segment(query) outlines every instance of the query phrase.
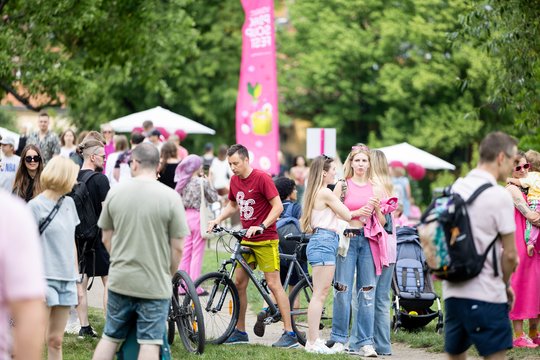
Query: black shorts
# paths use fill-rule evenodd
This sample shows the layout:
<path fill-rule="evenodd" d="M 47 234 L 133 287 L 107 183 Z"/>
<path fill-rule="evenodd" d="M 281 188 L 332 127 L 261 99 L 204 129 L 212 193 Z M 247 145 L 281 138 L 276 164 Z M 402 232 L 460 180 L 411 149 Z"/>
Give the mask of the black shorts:
<path fill-rule="evenodd" d="M 512 329 L 509 317 L 509 306 L 505 303 L 492 303 L 475 300 L 455 298 L 450 298 L 445 300 L 445 351 L 450 354 L 457 355 L 466 351 L 473 343 L 481 356 L 485 357 L 503 350 L 512 349 Z"/>
<path fill-rule="evenodd" d="M 80 246 L 78 250 L 79 252 L 79 273 L 83 273 L 90 277 L 95 276 L 108 276 L 109 267 L 110 263 L 109 254 L 101 241 L 97 241 L 94 246 L 95 250 L 87 250 L 81 255 L 82 250 Z"/>

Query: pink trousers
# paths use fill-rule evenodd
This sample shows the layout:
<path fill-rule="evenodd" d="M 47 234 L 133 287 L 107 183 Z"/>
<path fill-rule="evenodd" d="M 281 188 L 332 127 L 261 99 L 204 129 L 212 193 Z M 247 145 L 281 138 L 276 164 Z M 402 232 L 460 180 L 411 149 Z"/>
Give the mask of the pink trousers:
<path fill-rule="evenodd" d="M 200 276 L 201 272 L 206 240 L 202 238 L 200 231 L 200 214 L 198 210 L 194 209 L 186 209 L 186 219 L 191 232 L 192 233 L 184 238 L 184 245 L 182 258 L 179 267 L 180 270 L 185 270 L 194 282 Z"/>

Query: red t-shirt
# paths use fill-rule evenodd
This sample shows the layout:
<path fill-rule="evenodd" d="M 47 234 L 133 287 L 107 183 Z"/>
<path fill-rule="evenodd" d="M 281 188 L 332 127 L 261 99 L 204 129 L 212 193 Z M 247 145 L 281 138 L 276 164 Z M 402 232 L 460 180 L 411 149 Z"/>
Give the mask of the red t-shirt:
<path fill-rule="evenodd" d="M 251 226 L 258 226 L 265 220 L 271 211 L 272 207 L 269 201 L 279 195 L 279 194 L 270 176 L 261 170 L 253 169 L 252 173 L 245 179 L 241 179 L 240 177 L 235 175 L 231 177 L 230 185 L 229 200 L 236 202 L 239 209 L 242 226 L 246 230 Z M 252 236 L 248 241 L 258 241 L 278 239 L 275 222 L 265 229 L 262 234 Z"/>

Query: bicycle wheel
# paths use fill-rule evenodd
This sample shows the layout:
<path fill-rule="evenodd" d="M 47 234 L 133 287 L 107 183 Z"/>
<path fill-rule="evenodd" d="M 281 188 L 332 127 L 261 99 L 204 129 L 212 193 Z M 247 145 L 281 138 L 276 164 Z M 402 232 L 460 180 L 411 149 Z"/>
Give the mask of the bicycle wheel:
<path fill-rule="evenodd" d="M 289 297 L 290 302 L 291 314 L 292 330 L 296 333 L 298 340 L 301 345 L 305 346 L 308 326 L 307 312 L 309 304 L 312 298 L 313 292 L 311 285 L 312 277 L 309 275 L 309 282 L 304 278 L 298 283 L 297 283 Z M 332 311 L 330 303 L 331 299 L 329 299 L 323 308 L 319 325 L 319 330 L 327 329 L 331 329 L 332 323 Z M 332 296 L 329 293 L 329 298 Z"/>
<path fill-rule="evenodd" d="M 240 302 L 238 292 L 233 282 L 224 274 L 218 272 L 214 272 L 203 275 L 195 283 L 195 288 L 201 288 L 209 294 L 200 298 L 204 319 L 206 338 L 206 343 L 220 344 L 227 340 L 227 339 L 233 331 L 238 321 Z"/>
<path fill-rule="evenodd" d="M 178 296 L 172 298 L 173 306 L 178 308 L 178 312 L 175 313 L 175 321 L 179 334 L 184 346 L 189 352 L 202 354 L 204 352 L 205 338 L 205 332 L 202 308 L 194 285 L 188 274 L 183 271 L 177 271 L 173 278 L 173 288 L 177 289 L 177 295 L 184 295 L 182 299 Z"/>

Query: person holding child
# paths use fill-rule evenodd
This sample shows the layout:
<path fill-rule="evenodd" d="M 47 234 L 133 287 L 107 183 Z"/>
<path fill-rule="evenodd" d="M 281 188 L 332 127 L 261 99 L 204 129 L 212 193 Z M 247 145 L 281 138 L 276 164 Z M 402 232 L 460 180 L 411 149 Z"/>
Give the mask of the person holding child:
<path fill-rule="evenodd" d="M 540 318 L 540 269 L 540 253 L 534 253 L 534 248 L 529 247 L 525 240 L 526 226 L 527 222 L 538 225 L 540 221 L 540 213 L 531 210 L 527 204 L 526 189 L 515 184 L 515 182 L 527 178 L 530 166 L 525 153 L 518 151 L 516 165 L 512 174 L 512 180 L 518 180 L 506 187 L 512 196 L 515 208 L 514 215 L 516 226 L 515 239 L 519 260 L 519 264 L 511 279 L 511 286 L 515 294 L 515 301 L 509 316 L 513 323 L 514 333 L 513 347 L 536 348 L 540 343 L 540 337 L 538 333 L 538 326 Z M 529 337 L 524 333 L 523 322 L 528 319 L 529 323 Z"/>
<path fill-rule="evenodd" d="M 323 155 L 314 159 L 310 167 L 307 186 L 304 199 L 304 212 L 300 220 L 303 230 L 308 233 L 313 233 L 306 250 L 308 261 L 312 267 L 313 289 L 313 296 L 308 307 L 308 330 L 305 348 L 307 352 L 327 354 L 334 353 L 336 349 L 329 349 L 323 340 L 319 339 L 319 325 L 325 300 L 331 287 L 336 265 L 336 259 L 339 240 L 338 232 L 339 226 L 338 217 L 346 221 L 351 221 L 351 212 L 332 192 L 327 186 L 334 183 L 336 167 L 332 158 Z M 343 310 L 334 305 L 335 312 Z"/>
<path fill-rule="evenodd" d="M 507 182 L 523 188 L 528 189 L 527 199 L 529 207 L 532 211 L 540 211 L 540 153 L 533 150 L 530 150 L 525 153 L 525 157 L 528 163 L 523 165 L 523 167 L 531 168 L 526 177 L 518 178 L 508 178 Z M 527 252 L 531 257 L 540 235 L 540 228 L 532 225 L 530 221 L 527 221 L 525 231 L 525 241 L 527 245 Z"/>

